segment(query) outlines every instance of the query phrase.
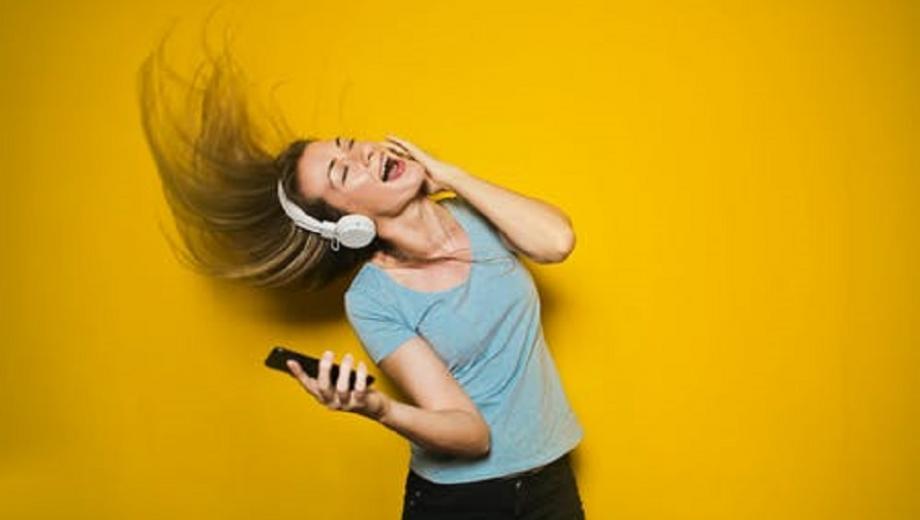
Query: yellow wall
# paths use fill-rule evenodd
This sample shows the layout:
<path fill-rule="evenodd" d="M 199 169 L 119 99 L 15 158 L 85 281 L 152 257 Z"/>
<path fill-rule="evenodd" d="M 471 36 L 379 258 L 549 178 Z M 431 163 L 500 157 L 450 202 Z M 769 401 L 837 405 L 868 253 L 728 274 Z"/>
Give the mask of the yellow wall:
<path fill-rule="evenodd" d="M 403 136 L 480 176 L 563 206 L 576 223 L 577 249 L 563 265 L 533 266 L 544 300 L 546 334 L 571 400 L 587 431 L 575 463 L 590 519 L 904 519 L 920 517 L 918 234 L 919 11 L 914 2 L 522 2 L 354 2 L 338 1 L 228 2 L 216 15 L 216 27 L 235 26 L 237 55 L 258 81 L 288 80 L 278 96 L 295 129 L 315 135 Z M 137 66 L 175 16 L 180 18 L 172 54 L 188 62 L 209 2 L 5 2 L 0 17 L 2 296 L 3 342 L 0 358 L 0 518 L 396 519 L 409 455 L 403 438 L 358 416 L 328 412 L 288 378 L 260 366 L 269 347 L 279 342 L 317 355 L 325 348 L 363 353 L 343 318 L 339 294 L 285 296 L 215 283 L 181 268 L 157 228 L 170 220 L 139 125 L 134 83 Z"/>

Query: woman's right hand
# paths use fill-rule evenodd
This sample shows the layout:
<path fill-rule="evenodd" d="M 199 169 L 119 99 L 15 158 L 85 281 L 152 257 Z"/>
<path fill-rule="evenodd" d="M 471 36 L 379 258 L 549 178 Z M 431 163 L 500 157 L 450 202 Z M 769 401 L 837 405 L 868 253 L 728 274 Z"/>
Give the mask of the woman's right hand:
<path fill-rule="evenodd" d="M 409 141 L 389 135 L 385 144 L 390 151 L 403 157 L 411 159 L 422 165 L 426 175 L 424 182 L 425 194 L 432 194 L 444 190 L 453 190 L 452 182 L 459 176 L 469 175 L 458 167 L 436 159 Z"/>
<path fill-rule="evenodd" d="M 339 370 L 338 381 L 334 382 L 330 381 L 330 372 L 334 359 L 334 353 L 326 350 L 320 360 L 318 377 L 314 379 L 307 375 L 296 361 L 290 359 L 287 364 L 292 374 L 317 401 L 329 409 L 356 413 L 378 421 L 385 416 L 390 404 L 390 398 L 385 394 L 366 387 L 367 368 L 363 362 L 359 362 L 356 371 L 356 382 L 353 390 L 348 389 L 350 377 L 354 360 L 350 353 L 344 356 Z"/>

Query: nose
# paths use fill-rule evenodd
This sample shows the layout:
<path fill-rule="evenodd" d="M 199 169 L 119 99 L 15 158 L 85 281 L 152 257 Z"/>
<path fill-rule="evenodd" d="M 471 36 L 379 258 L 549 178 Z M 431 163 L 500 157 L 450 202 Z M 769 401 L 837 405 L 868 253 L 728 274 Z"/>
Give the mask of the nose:
<path fill-rule="evenodd" d="M 375 149 L 372 143 L 362 143 L 354 147 L 350 155 L 349 159 L 363 166 L 368 167 L 370 166 L 372 157 Z"/>

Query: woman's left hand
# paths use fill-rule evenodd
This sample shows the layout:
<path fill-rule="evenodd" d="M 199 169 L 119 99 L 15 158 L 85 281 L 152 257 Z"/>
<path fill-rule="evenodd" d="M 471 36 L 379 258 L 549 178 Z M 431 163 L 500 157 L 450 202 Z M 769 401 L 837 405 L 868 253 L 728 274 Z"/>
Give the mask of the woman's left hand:
<path fill-rule="evenodd" d="M 444 190 L 451 190 L 453 180 L 459 175 L 466 174 L 461 169 L 453 165 L 437 160 L 410 142 L 392 135 L 388 135 L 386 144 L 391 151 L 398 154 L 415 160 L 424 167 L 426 175 L 425 185 L 428 194 Z"/>
<path fill-rule="evenodd" d="M 386 394 L 367 387 L 367 368 L 363 362 L 358 362 L 354 387 L 350 387 L 352 369 L 355 358 L 349 353 L 343 357 L 337 380 L 332 382 L 331 374 L 335 353 L 327 350 L 320 359 L 317 378 L 309 377 L 296 360 L 287 360 L 287 365 L 291 373 L 314 398 L 328 409 L 356 413 L 378 421 L 388 413 L 391 400 Z"/>

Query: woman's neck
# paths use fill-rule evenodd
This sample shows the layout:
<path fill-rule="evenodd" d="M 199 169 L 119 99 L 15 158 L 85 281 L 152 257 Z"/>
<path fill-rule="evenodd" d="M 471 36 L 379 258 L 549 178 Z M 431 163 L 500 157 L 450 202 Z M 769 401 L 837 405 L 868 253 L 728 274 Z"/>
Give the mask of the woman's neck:
<path fill-rule="evenodd" d="M 373 258 L 374 263 L 383 267 L 400 267 L 411 263 L 411 259 L 429 259 L 448 254 L 456 250 L 461 244 L 460 229 L 457 222 L 446 208 L 426 197 L 420 197 L 409 204 L 403 212 L 396 216 L 377 219 L 377 235 L 391 245 L 391 251 L 378 251 Z"/>

